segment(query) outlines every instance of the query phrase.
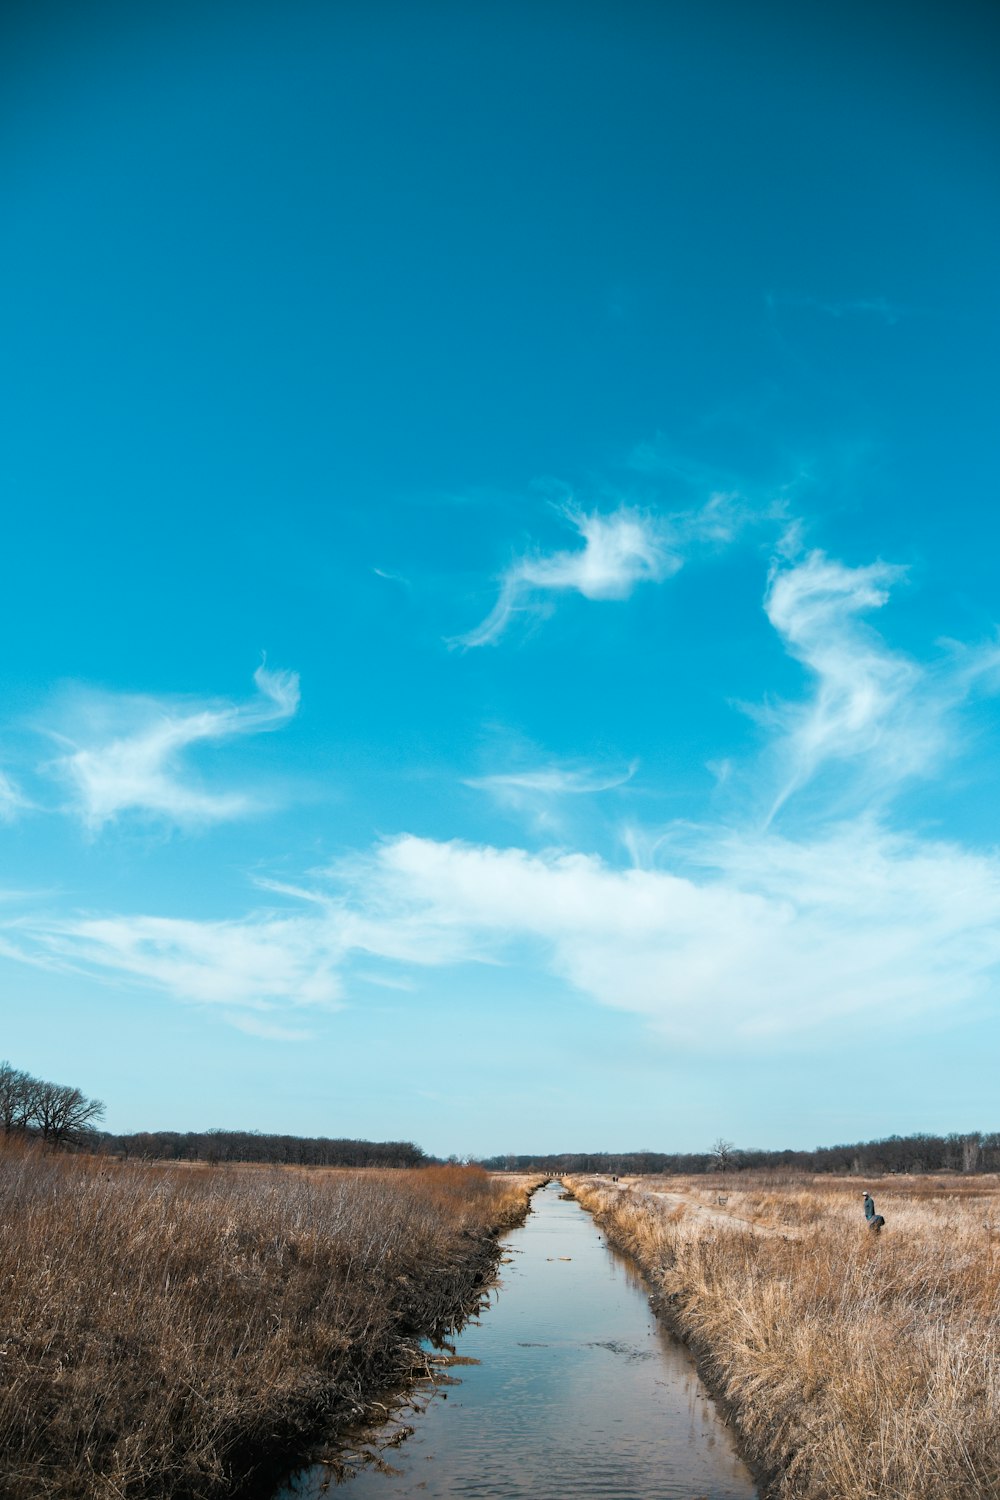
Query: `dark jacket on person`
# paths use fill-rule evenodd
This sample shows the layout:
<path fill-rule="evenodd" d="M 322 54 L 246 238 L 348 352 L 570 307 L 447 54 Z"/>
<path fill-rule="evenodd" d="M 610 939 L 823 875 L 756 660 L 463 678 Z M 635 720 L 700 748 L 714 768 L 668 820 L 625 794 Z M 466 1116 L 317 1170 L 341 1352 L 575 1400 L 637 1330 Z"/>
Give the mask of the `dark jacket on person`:
<path fill-rule="evenodd" d="M 866 1192 L 864 1200 L 864 1207 L 868 1228 L 879 1233 L 885 1222 L 884 1217 L 876 1213 L 874 1201 L 870 1193 Z"/>

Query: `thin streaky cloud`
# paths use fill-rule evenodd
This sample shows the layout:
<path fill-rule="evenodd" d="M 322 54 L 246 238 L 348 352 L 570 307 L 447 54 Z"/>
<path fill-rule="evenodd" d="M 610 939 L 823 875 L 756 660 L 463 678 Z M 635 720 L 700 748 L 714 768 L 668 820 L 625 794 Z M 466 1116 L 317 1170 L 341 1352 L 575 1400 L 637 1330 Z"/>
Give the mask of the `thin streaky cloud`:
<path fill-rule="evenodd" d="M 7 924 L 7 934 L 0 934 L 0 956 L 40 969 L 61 974 L 68 974 L 84 972 L 80 967 L 68 962 L 57 954 L 45 935 L 34 929 L 29 934 L 23 935 L 18 933 L 16 924 Z"/>
<path fill-rule="evenodd" d="M 890 326 L 898 322 L 904 314 L 903 309 L 883 298 L 871 299 L 848 299 L 837 302 L 821 302 L 817 303 L 821 310 L 836 318 L 841 318 L 855 314 L 875 316 Z"/>
<path fill-rule="evenodd" d="M 681 547 L 699 542 L 732 541 L 740 533 L 759 525 L 787 521 L 794 498 L 808 476 L 798 473 L 777 483 L 750 482 L 745 474 L 694 458 L 661 431 L 653 437 L 635 444 L 626 456 L 626 466 L 632 471 L 670 487 L 671 493 L 687 493 L 696 497 L 709 496 L 680 509 L 673 508 L 665 515 L 673 537 Z"/>
<path fill-rule="evenodd" d="M 856 316 L 875 318 L 888 326 L 893 326 L 906 316 L 907 309 L 881 296 L 869 297 L 830 299 L 806 295 L 767 293 L 764 302 L 771 313 L 780 307 L 812 309 L 823 313 L 835 319 Z"/>
<path fill-rule="evenodd" d="M 24 811 L 28 810 L 33 806 L 23 794 L 20 789 L 7 774 L 0 770 L 0 822 L 12 822 Z"/>
<path fill-rule="evenodd" d="M 635 774 L 638 764 L 634 761 L 628 768 L 614 772 L 590 768 L 574 769 L 556 765 L 545 766 L 519 772 L 503 773 L 465 779 L 464 785 L 501 795 L 512 793 L 536 793 L 553 796 L 594 794 L 618 788 L 629 782 Z"/>
<path fill-rule="evenodd" d="M 17 937 L 27 954 L 33 947 L 84 969 L 112 971 L 183 1000 L 253 1010 L 266 1009 L 278 1001 L 286 1005 L 339 1008 L 342 988 L 337 972 L 344 953 L 344 939 L 337 922 L 295 912 L 284 914 L 264 911 L 231 921 L 192 920 L 157 916 L 79 916 L 20 927 Z"/>
<path fill-rule="evenodd" d="M 255 875 L 252 882 L 257 888 L 298 901 L 311 902 L 324 907 L 329 907 L 332 903 L 332 898 L 329 892 L 308 888 L 301 885 L 275 879 L 260 875 Z"/>
<path fill-rule="evenodd" d="M 258 1015 L 235 1012 L 225 1014 L 225 1020 L 232 1026 L 248 1035 L 268 1041 L 278 1041 L 297 1042 L 314 1040 L 315 1032 L 299 1028 L 293 1028 L 260 1019 Z"/>
<path fill-rule="evenodd" d="M 183 762 L 184 753 L 201 744 L 218 744 L 234 738 L 279 728 L 295 715 L 299 704 L 298 674 L 271 670 L 262 665 L 254 674 L 258 697 L 246 703 L 198 706 L 148 698 L 88 696 L 75 716 L 84 720 L 84 729 L 58 736 L 75 747 L 45 768 L 70 786 L 72 810 L 92 833 L 127 812 L 185 825 L 212 823 L 245 815 L 255 809 L 256 801 L 244 792 L 215 792 L 200 788 Z"/>
<path fill-rule="evenodd" d="M 664 432 L 658 431 L 652 439 L 648 438 L 633 444 L 626 457 L 627 467 L 633 471 L 660 480 L 668 480 L 676 487 L 699 494 L 737 491 L 741 488 L 734 471 L 722 469 L 716 464 L 708 464 L 691 456 Z"/>
<path fill-rule="evenodd" d="M 416 989 L 415 980 L 402 976 L 357 969 L 352 972 L 352 980 L 356 983 L 361 983 L 383 989 L 410 994 Z"/>

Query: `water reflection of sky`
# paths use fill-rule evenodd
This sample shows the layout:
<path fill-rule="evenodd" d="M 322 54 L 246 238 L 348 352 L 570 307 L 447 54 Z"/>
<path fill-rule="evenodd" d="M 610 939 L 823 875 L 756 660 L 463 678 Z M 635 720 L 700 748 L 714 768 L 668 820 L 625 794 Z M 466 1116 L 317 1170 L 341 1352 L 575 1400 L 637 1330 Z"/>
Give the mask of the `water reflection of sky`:
<path fill-rule="evenodd" d="M 642 1287 L 623 1260 L 607 1250 L 589 1217 L 574 1202 L 562 1201 L 556 1184 L 536 1195 L 529 1222 L 508 1239 L 512 1260 L 503 1267 L 502 1288 L 489 1310 L 459 1337 L 457 1353 L 482 1363 L 453 1370 L 460 1383 L 441 1388 L 405 1444 L 387 1456 L 397 1473 L 364 1470 L 337 1489 L 345 1500 L 388 1500 L 464 1496 L 493 1500 L 566 1500 L 570 1497 L 602 1496 L 619 1500 L 751 1500 L 757 1492 L 687 1355 L 655 1322 Z M 330 1477 L 326 1469 L 306 1472 L 275 1500 L 319 1496 Z"/>

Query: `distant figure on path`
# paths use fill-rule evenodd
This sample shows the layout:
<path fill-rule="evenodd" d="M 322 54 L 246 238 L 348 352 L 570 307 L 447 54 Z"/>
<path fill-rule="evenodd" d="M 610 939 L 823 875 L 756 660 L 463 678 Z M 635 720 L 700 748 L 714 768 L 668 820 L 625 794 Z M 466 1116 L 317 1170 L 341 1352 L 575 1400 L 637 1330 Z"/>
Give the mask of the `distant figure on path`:
<path fill-rule="evenodd" d="M 884 1217 L 876 1213 L 874 1201 L 869 1191 L 865 1189 L 864 1196 L 864 1207 L 865 1215 L 869 1229 L 876 1233 L 880 1231 L 885 1222 Z"/>

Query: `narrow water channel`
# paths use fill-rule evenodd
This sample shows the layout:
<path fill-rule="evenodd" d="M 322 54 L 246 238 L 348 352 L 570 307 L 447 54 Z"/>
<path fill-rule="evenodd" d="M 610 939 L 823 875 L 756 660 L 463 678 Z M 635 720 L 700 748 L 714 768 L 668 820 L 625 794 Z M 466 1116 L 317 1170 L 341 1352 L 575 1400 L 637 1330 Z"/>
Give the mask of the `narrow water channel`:
<path fill-rule="evenodd" d="M 758 1493 L 685 1350 L 658 1325 L 632 1266 L 608 1248 L 590 1217 L 554 1183 L 535 1194 L 527 1224 L 506 1237 L 502 1282 L 490 1307 L 455 1341 L 458 1356 L 475 1362 L 448 1370 L 460 1382 L 440 1387 L 423 1412 L 411 1418 L 414 1434 L 386 1456 L 396 1473 L 367 1469 L 338 1485 L 324 1466 L 303 1470 L 273 1500 L 313 1500 L 336 1493 L 341 1500 L 431 1500 L 435 1497 L 477 1497 L 481 1500 L 565 1500 L 591 1496 L 614 1500 L 752 1500 Z"/>

